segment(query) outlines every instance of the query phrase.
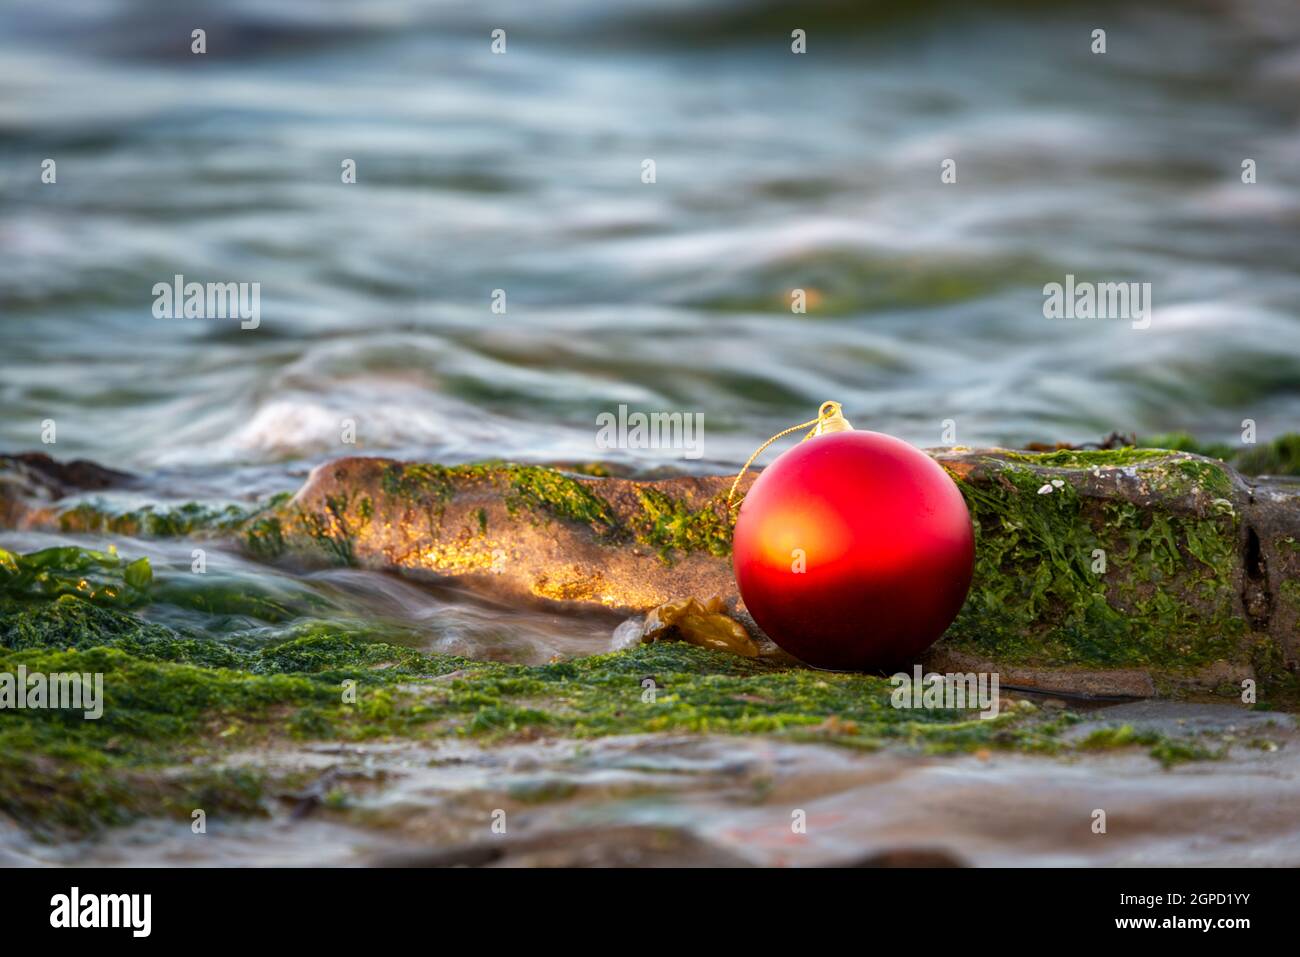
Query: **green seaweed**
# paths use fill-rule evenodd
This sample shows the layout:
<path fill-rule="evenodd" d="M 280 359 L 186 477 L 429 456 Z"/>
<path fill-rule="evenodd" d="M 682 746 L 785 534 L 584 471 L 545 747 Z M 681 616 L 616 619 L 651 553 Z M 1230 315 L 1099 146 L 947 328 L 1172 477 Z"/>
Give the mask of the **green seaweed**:
<path fill-rule="evenodd" d="M 504 468 L 510 487 L 510 492 L 506 499 L 507 508 L 513 513 L 521 509 L 540 511 L 553 517 L 588 525 L 599 535 L 612 536 L 620 530 L 620 524 L 611 506 L 594 489 L 593 483 L 587 479 L 579 479 L 553 469 L 535 466 L 510 465 Z"/>
<path fill-rule="evenodd" d="M 1246 626 L 1232 614 L 1232 584 L 1235 558 L 1236 519 L 1223 511 L 1200 517 L 1122 503 L 1084 500 L 1069 480 L 1044 493 L 1042 474 L 1005 462 L 990 479 L 977 484 L 956 477 L 970 510 L 976 535 L 976 569 L 969 598 L 945 640 L 1002 661 L 1060 665 L 1157 666 L 1184 671 L 1220 658 L 1240 657 L 1237 641 Z M 1207 494 L 1217 494 L 1215 471 L 1184 472 L 1175 461 L 1176 481 L 1208 483 Z M 1189 578 L 1196 602 L 1172 599 L 1167 583 L 1177 577 Z M 1170 468 L 1155 466 L 1154 482 L 1169 474 Z"/>
<path fill-rule="evenodd" d="M 637 540 L 657 549 L 662 559 L 669 560 L 674 551 L 704 551 L 717 556 L 728 556 L 731 552 L 734 521 L 722 499 L 712 500 L 699 509 L 693 509 L 684 501 L 671 497 L 652 487 L 641 487 L 636 490 L 642 512 L 632 520 L 632 524 Z"/>
<path fill-rule="evenodd" d="M 549 467 L 496 462 L 447 466 L 429 463 L 389 463 L 380 477 L 383 492 L 429 514 L 429 534 L 439 538 L 446 506 L 459 492 L 483 483 L 497 489 L 510 516 L 527 515 L 540 522 L 565 521 L 588 527 L 602 543 L 613 546 L 635 539 L 656 549 L 666 562 L 676 552 L 704 551 L 721 557 L 730 554 L 733 523 L 720 499 L 711 500 L 698 509 L 649 485 L 634 486 L 639 511 L 623 519 L 590 479 Z M 311 540 L 341 561 L 353 561 L 348 532 L 348 515 L 327 499 L 327 513 L 299 512 L 297 523 Z M 284 549 L 285 529 L 266 520 L 248 531 L 249 545 L 263 554 L 278 555 Z M 488 534 L 488 511 L 481 507 L 473 511 L 479 534 Z M 373 509 L 367 514 L 357 513 L 362 522 L 370 519 Z M 254 532 L 267 543 L 254 542 Z"/>
<path fill-rule="evenodd" d="M 1042 467 L 1053 467 L 1074 469 L 1100 467 L 1123 467 L 1141 464 L 1167 457 L 1167 452 L 1162 449 L 1138 448 L 1130 446 L 1116 449 L 1101 450 L 1065 449 L 1047 452 L 1023 452 L 1015 451 L 999 453 L 1006 459 Z"/>
<path fill-rule="evenodd" d="M 256 519 L 250 524 L 245 532 L 245 542 L 252 555 L 268 560 L 277 558 L 285 552 L 286 548 L 284 529 L 280 518 L 275 515 Z"/>
<path fill-rule="evenodd" d="M 387 494 L 408 498 L 419 497 L 445 503 L 454 495 L 458 480 L 471 476 L 467 467 L 451 467 L 430 463 L 392 463 L 385 470 L 380 483 Z"/>
<path fill-rule="evenodd" d="M 1174 432 L 1142 437 L 1138 442 L 1139 448 L 1162 449 L 1188 452 L 1225 461 L 1231 459 L 1237 450 L 1225 443 L 1202 442 L 1186 432 Z"/>
<path fill-rule="evenodd" d="M 83 501 L 61 512 L 58 517 L 60 530 L 66 533 L 110 533 L 132 537 L 163 538 L 185 537 L 203 533 L 227 533 L 239 531 L 258 518 L 273 513 L 289 500 L 291 493 L 280 493 L 251 508 L 233 504 L 217 505 L 198 502 L 191 502 L 172 507 L 150 505 L 125 511 L 115 511 L 100 500 Z"/>
<path fill-rule="evenodd" d="M 1197 741 L 1183 738 L 1172 738 L 1159 732 L 1148 729 L 1139 730 L 1128 724 L 1106 726 L 1093 731 L 1078 743 L 1078 749 L 1086 751 L 1109 750 L 1137 746 L 1149 747 L 1149 755 L 1167 769 L 1183 763 L 1213 759 L 1222 756 L 1222 752 L 1212 751 Z"/>
<path fill-rule="evenodd" d="M 152 571 L 147 557 L 127 563 L 112 549 L 99 551 L 73 546 L 58 546 L 22 555 L 0 549 L 0 611 L 18 601 L 56 598 L 65 595 L 77 595 L 93 603 L 126 607 L 140 604 L 147 600 L 147 593 L 152 581 Z"/>
<path fill-rule="evenodd" d="M 345 492 L 337 495 L 326 495 L 325 500 L 325 512 L 316 512 L 300 506 L 296 511 L 298 523 L 324 553 L 331 556 L 338 565 L 351 566 L 356 565 L 355 542 L 358 529 L 353 525 L 349 515 L 349 509 L 355 492 Z M 364 516 L 357 516 L 363 525 L 369 519 Z"/>
<path fill-rule="evenodd" d="M 33 604 L 0 619 L 0 671 L 102 674 L 105 702 L 101 720 L 55 709 L 12 711 L 0 725 L 0 809 L 39 834 L 54 828 L 84 831 L 144 814 L 184 814 L 192 807 L 224 807 L 246 814 L 262 813 L 268 781 L 261 772 L 230 773 L 211 770 L 210 760 L 230 748 L 250 748 L 283 739 L 334 740 L 477 738 L 487 743 L 538 734 L 579 738 L 654 732 L 776 735 L 861 749 L 896 747 L 928 754 L 998 748 L 1055 754 L 1066 747 L 1060 735 L 1076 718 L 1014 706 L 992 720 L 977 720 L 972 712 L 894 708 L 890 681 L 869 675 L 833 674 L 711 651 L 680 643 L 643 644 L 627 651 L 535 667 L 472 661 L 388 643 L 367 630 L 317 622 L 268 645 L 234 644 L 145 621 L 133 613 L 65 595 Z M 201 754 L 209 759 L 194 765 L 187 757 Z"/>
<path fill-rule="evenodd" d="M 1300 433 L 1287 433 L 1270 442 L 1250 445 L 1232 445 L 1225 443 L 1205 443 L 1184 432 L 1144 437 L 1139 444 L 1147 448 L 1164 448 L 1190 452 L 1227 462 L 1244 475 L 1300 475 Z"/>
<path fill-rule="evenodd" d="M 1300 475 L 1300 433 L 1288 433 L 1269 443 L 1250 447 L 1239 453 L 1233 461 L 1235 466 L 1245 475 L 1284 475 L 1291 476 Z"/>
<path fill-rule="evenodd" d="M 444 507 L 459 489 L 478 483 L 488 483 L 506 489 L 505 503 L 511 514 L 526 511 L 545 516 L 587 525 L 602 536 L 614 535 L 619 529 L 619 522 L 611 506 L 595 491 L 591 482 L 552 468 L 497 462 L 485 462 L 451 466 L 445 466 L 432 463 L 393 463 L 386 468 L 382 478 L 382 487 L 387 494 Z M 480 519 L 481 528 L 486 529 L 486 512 Z"/>

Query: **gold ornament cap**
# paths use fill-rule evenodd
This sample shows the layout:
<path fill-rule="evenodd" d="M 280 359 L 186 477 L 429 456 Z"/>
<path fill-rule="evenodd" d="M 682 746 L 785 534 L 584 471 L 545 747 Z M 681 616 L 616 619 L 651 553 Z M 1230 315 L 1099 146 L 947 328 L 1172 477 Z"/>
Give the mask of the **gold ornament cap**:
<path fill-rule="evenodd" d="M 833 401 L 827 401 L 821 405 L 816 426 L 805 439 L 837 432 L 852 431 L 854 426 L 843 416 L 840 403 Z"/>

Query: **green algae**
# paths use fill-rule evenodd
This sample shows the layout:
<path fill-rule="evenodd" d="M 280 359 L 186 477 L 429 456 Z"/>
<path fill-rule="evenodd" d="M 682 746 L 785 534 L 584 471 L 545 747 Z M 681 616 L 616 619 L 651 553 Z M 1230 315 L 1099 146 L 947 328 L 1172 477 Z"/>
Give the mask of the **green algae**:
<path fill-rule="evenodd" d="M 245 543 L 251 553 L 259 558 L 270 560 L 280 557 L 286 550 L 285 531 L 281 520 L 277 515 L 255 519 L 245 531 Z"/>
<path fill-rule="evenodd" d="M 1237 455 L 1233 461 L 1240 471 L 1248 475 L 1280 475 L 1295 476 L 1300 475 L 1300 433 L 1289 433 L 1269 443 L 1249 447 Z"/>
<path fill-rule="evenodd" d="M 428 463 L 393 463 L 386 468 L 381 481 L 382 487 L 387 494 L 444 506 L 461 489 L 480 483 L 486 483 L 504 489 L 506 505 L 511 514 L 526 511 L 590 526 L 599 535 L 609 535 L 618 529 L 619 523 L 610 504 L 594 491 L 591 482 L 552 468 L 500 462 L 483 462 L 451 466 Z M 486 512 L 480 518 L 480 526 L 486 530 Z"/>
<path fill-rule="evenodd" d="M 103 824 L 120 823 L 142 813 L 165 811 L 160 793 L 193 792 L 198 782 L 206 789 L 213 783 L 210 775 L 201 773 L 191 782 L 142 772 L 183 758 L 182 744 L 218 724 L 256 714 L 269 717 L 269 709 L 285 700 L 328 700 L 329 690 L 300 678 L 282 676 L 252 677 L 229 670 L 143 661 L 113 647 L 67 651 L 0 651 L 0 671 L 14 672 L 22 665 L 30 673 L 78 673 L 103 675 L 103 718 L 86 721 L 79 710 L 29 709 L 9 712 L 0 726 L 0 809 L 27 826 L 60 826 L 82 832 Z"/>
<path fill-rule="evenodd" d="M 355 543 L 360 527 L 354 524 L 348 513 L 356 492 L 344 492 L 339 494 L 325 496 L 325 511 L 321 513 L 299 507 L 296 511 L 298 523 L 316 544 L 322 552 L 332 557 L 336 564 L 347 566 L 356 566 Z M 364 515 L 357 515 L 361 526 L 369 520 Z"/>
<path fill-rule="evenodd" d="M 483 477 L 486 473 L 482 467 L 467 466 L 453 467 L 430 463 L 392 463 L 385 469 L 381 481 L 382 488 L 387 494 L 405 498 L 424 498 L 446 503 L 453 496 L 460 481 Z"/>
<path fill-rule="evenodd" d="M 635 488 L 639 510 L 624 522 L 610 502 L 601 496 L 590 479 L 549 467 L 492 462 L 452 466 L 423 463 L 393 463 L 386 468 L 380 484 L 386 493 L 436 507 L 439 516 L 458 491 L 483 482 L 503 490 L 506 509 L 512 516 L 527 512 L 543 520 L 561 520 L 589 527 L 604 544 L 616 545 L 633 539 L 656 549 L 666 561 L 675 552 L 705 551 L 722 557 L 730 553 L 733 524 L 717 498 L 697 509 L 646 484 Z M 475 514 L 480 534 L 487 534 L 488 512 L 479 507 Z M 327 524 L 317 520 L 316 528 Z"/>
<path fill-rule="evenodd" d="M 99 551 L 73 546 L 59 546 L 23 555 L 0 550 L 0 612 L 16 601 L 56 598 L 65 595 L 78 595 L 93 603 L 127 607 L 144 603 L 152 578 L 152 571 L 147 557 L 126 562 L 114 550 Z"/>
<path fill-rule="evenodd" d="M 1270 442 L 1250 445 L 1232 445 L 1224 443 L 1205 443 L 1184 432 L 1145 437 L 1140 441 L 1141 446 L 1149 448 L 1164 448 L 1190 452 L 1227 462 L 1244 475 L 1300 475 L 1300 433 L 1287 433 Z"/>
<path fill-rule="evenodd" d="M 65 533 L 109 533 L 131 537 L 164 538 L 186 537 L 205 533 L 222 534 L 238 532 L 258 518 L 275 512 L 292 496 L 288 493 L 280 493 L 255 506 L 245 507 L 234 504 L 217 505 L 192 501 L 172 508 L 151 505 L 117 512 L 100 500 L 83 501 L 61 512 L 58 518 L 60 530 Z"/>
<path fill-rule="evenodd" d="M 553 517 L 588 525 L 599 535 L 610 536 L 619 530 L 620 524 L 610 504 L 594 490 L 591 480 L 578 479 L 556 470 L 535 466 L 510 465 L 504 468 L 510 487 L 510 493 L 506 500 L 507 507 L 512 513 L 521 509 L 540 511 Z"/>
<path fill-rule="evenodd" d="M 1184 671 L 1220 658 L 1240 657 L 1237 641 L 1246 626 L 1232 614 L 1232 585 L 1236 555 L 1236 519 L 1229 513 L 1217 512 L 1204 517 L 1170 512 L 1158 506 L 1143 508 L 1127 503 L 1084 500 L 1069 480 L 1042 493 L 1043 476 L 1013 463 L 999 465 L 993 479 L 976 484 L 955 476 L 970 511 L 976 535 L 976 566 L 971 592 L 946 641 L 1001 661 L 1059 665 L 1155 666 Z M 1178 482 L 1209 482 L 1211 495 L 1218 490 L 1212 473 L 1179 471 Z"/>
<path fill-rule="evenodd" d="M 1199 460 L 1181 460 L 1170 464 L 1165 475 L 1172 473 L 1181 478 L 1183 488 L 1200 488 L 1210 495 L 1223 498 L 1231 494 L 1233 486 L 1232 479 L 1227 469 L 1211 461 Z M 1177 482 L 1170 483 L 1167 479 L 1164 487 L 1177 486 Z"/>
<path fill-rule="evenodd" d="M 1281 599 L 1291 606 L 1295 611 L 1300 612 L 1300 581 L 1289 579 L 1280 583 L 1279 592 Z"/>
<path fill-rule="evenodd" d="M 972 712 L 894 708 L 890 681 L 869 675 L 824 673 L 672 643 L 640 645 L 628 651 L 539 666 L 481 662 L 395 645 L 364 629 L 317 622 L 270 644 L 230 643 L 145 621 L 135 614 L 64 595 L 0 618 L 0 671 L 102 673 L 105 701 L 101 720 L 55 710 L 13 711 L 0 726 L 0 809 L 36 832 L 53 827 L 81 831 L 147 814 L 179 813 L 191 807 L 227 807 L 246 814 L 260 813 L 266 781 L 256 771 L 235 775 L 212 767 L 224 752 L 285 740 L 430 740 L 463 736 L 489 743 L 539 735 L 584 738 L 643 733 L 769 734 L 860 749 L 896 747 L 928 754 L 998 748 L 1050 754 L 1062 751 L 1061 733 L 1077 719 L 1067 713 L 1048 717 L 1029 706 L 1010 709 L 992 720 L 975 720 Z"/>
<path fill-rule="evenodd" d="M 240 649 L 209 638 L 195 638 L 115 609 L 96 606 L 74 595 L 65 595 L 52 602 L 35 605 L 0 616 L 0 647 L 16 651 L 47 649 L 84 650 L 95 648 L 117 648 L 145 661 L 180 661 L 214 667 L 245 667 L 249 661 Z"/>
<path fill-rule="evenodd" d="M 1233 447 L 1225 443 L 1202 442 L 1186 432 L 1174 432 L 1147 436 L 1139 439 L 1138 446 L 1142 448 L 1171 450 L 1188 452 L 1225 461 L 1231 459 L 1237 450 Z"/>
<path fill-rule="evenodd" d="M 104 607 L 131 608 L 150 603 L 197 612 L 223 619 L 249 619 L 272 624 L 308 617 L 338 615 L 340 607 L 306 585 L 274 578 L 267 580 L 251 579 L 246 575 L 212 571 L 202 574 L 166 572 L 156 577 L 146 557 L 128 563 L 112 552 L 100 552 L 74 547 L 61 547 L 19 557 L 21 575 L 0 573 L 0 612 L 62 596 L 75 596 Z"/>
<path fill-rule="evenodd" d="M 1109 450 L 1078 450 L 1066 449 L 1047 452 L 1019 452 L 1015 451 L 1000 453 L 1005 459 L 1039 466 L 1075 469 L 1101 467 L 1123 467 L 1141 464 L 1167 457 L 1168 451 L 1160 449 L 1130 447 Z"/>
<path fill-rule="evenodd" d="M 668 560 L 674 551 L 704 551 L 716 556 L 725 557 L 731 553 L 734 519 L 730 517 L 724 500 L 713 499 L 700 509 L 693 509 L 682 500 L 673 498 L 650 486 L 636 489 L 641 511 L 632 524 L 637 540 L 658 550 L 661 558 Z"/>
<path fill-rule="evenodd" d="M 1194 458 L 1175 450 L 1129 446 L 1116 449 L 1100 450 L 1077 450 L 1067 449 L 1048 452 L 997 452 L 998 459 L 1040 467 L 1076 470 L 1090 470 L 1108 468 L 1142 468 L 1143 477 L 1156 489 L 1173 496 L 1199 488 L 1216 497 L 1228 496 L 1232 489 L 1232 480 L 1227 470 L 1217 462 Z"/>
<path fill-rule="evenodd" d="M 1078 749 L 1084 751 L 1110 750 L 1138 746 L 1147 747 L 1149 755 L 1167 769 L 1183 763 L 1221 758 L 1224 752 L 1211 750 L 1196 740 L 1173 738 L 1151 729 L 1135 729 L 1132 725 L 1124 724 L 1100 728 L 1092 732 L 1077 744 Z"/>

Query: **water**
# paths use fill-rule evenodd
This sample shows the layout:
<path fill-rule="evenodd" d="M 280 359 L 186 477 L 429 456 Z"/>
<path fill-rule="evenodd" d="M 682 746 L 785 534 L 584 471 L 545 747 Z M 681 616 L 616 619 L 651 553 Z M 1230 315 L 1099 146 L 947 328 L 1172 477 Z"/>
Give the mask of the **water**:
<path fill-rule="evenodd" d="M 969 12 L 947 3 L 861 14 L 828 2 L 780 15 L 757 3 L 491 3 L 201 2 L 184 6 L 77 0 L 9 3 L 0 13 L 0 193 L 1 448 L 37 447 L 42 419 L 58 422 L 58 451 L 138 470 L 277 473 L 340 453 L 340 419 L 356 419 L 359 450 L 444 459 L 593 457 L 596 413 L 618 407 L 705 412 L 707 468 L 734 464 L 767 435 L 837 397 L 851 418 L 927 446 L 939 443 L 942 419 L 954 417 L 962 444 L 1094 439 L 1110 429 L 1233 437 L 1249 415 L 1266 435 L 1294 427 L 1300 407 L 1300 163 L 1300 23 L 1286 3 L 1106 10 L 1109 53 L 1088 52 L 1095 15 L 1068 5 Z M 1042 317 L 1042 285 L 1070 273 L 1152 282 L 1156 321 L 1144 334 L 1116 321 L 1050 323 Z M 192 280 L 262 282 L 262 327 L 153 319 L 151 286 L 178 273 Z M 790 288 L 816 290 L 809 317 L 789 313 Z M 789 54 L 789 27 L 810 29 L 810 53 Z M 188 54 L 194 24 L 208 29 L 209 55 Z M 489 54 L 492 27 L 508 28 L 508 54 Z M 1241 157 L 1258 161 L 1259 184 L 1240 185 Z M 57 186 L 38 183 L 43 157 L 58 160 Z M 358 160 L 359 184 L 340 184 L 341 158 Z M 939 184 L 939 163 L 957 158 L 958 185 Z M 639 181 L 643 158 L 657 160 L 657 184 Z M 507 315 L 488 309 L 495 288 L 507 290 Z"/>
<path fill-rule="evenodd" d="M 473 852 L 489 846 L 511 865 L 587 866 L 594 862 L 790 866 L 846 866 L 885 852 L 925 853 L 973 866 L 1107 866 L 1224 867 L 1293 866 L 1300 853 L 1300 824 L 1292 810 L 1298 764 L 1295 723 L 1269 715 L 1246 719 L 1238 707 L 1163 703 L 1106 712 L 1080 726 L 1081 733 L 1120 721 L 1166 726 L 1188 719 L 1231 734 L 1253 728 L 1284 743 L 1274 755 L 1238 746 L 1218 762 L 1167 771 L 1141 753 L 1085 753 L 1064 760 L 1021 754 L 918 756 L 885 751 L 868 754 L 829 745 L 755 737 L 637 736 L 500 745 L 486 750 L 466 741 L 308 745 L 230 756 L 228 763 L 318 775 L 348 795 L 347 812 L 322 810 L 301 798 L 266 818 L 234 820 L 213 814 L 206 839 L 196 841 L 187 824 L 151 818 L 84 841 L 39 844 L 0 820 L 0 863 L 12 866 L 332 866 L 447 861 L 477 866 L 495 857 Z M 1100 806 L 1123 818 L 1103 839 L 1077 824 Z M 484 835 L 483 820 L 514 802 L 509 837 Z M 809 827 L 805 834 L 791 834 L 791 806 L 806 810 Z"/>

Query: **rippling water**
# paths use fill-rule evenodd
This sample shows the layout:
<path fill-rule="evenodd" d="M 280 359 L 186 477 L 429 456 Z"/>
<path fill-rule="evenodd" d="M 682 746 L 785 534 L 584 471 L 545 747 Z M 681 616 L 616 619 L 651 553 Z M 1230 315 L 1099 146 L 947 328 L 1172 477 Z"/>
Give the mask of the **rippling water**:
<path fill-rule="evenodd" d="M 43 420 L 56 420 L 59 457 L 83 456 L 147 474 L 159 494 L 243 498 L 297 486 L 311 463 L 354 451 L 441 460 L 651 458 L 654 454 L 596 449 L 596 415 L 618 408 L 705 413 L 704 457 L 679 468 L 733 468 L 762 439 L 836 397 L 853 420 L 927 446 L 940 444 L 943 419 L 955 419 L 959 444 L 1094 439 L 1107 432 L 1188 430 L 1206 439 L 1231 438 L 1250 416 L 1265 439 L 1297 427 L 1300 391 L 1300 21 L 1289 2 L 1076 6 L 808 2 L 792 8 L 743 0 L 442 3 L 209 0 L 181 5 L 111 0 L 18 1 L 0 7 L 0 450 L 39 448 Z M 1153 283 L 1153 327 L 1112 320 L 1048 322 L 1041 287 L 1067 275 Z M 192 281 L 261 282 L 262 324 L 153 318 L 153 285 L 179 274 Z M 420 620 L 395 583 L 364 588 L 373 613 Z M 459 625 L 438 632 L 450 650 L 494 613 L 456 602 Z M 566 652 L 564 629 L 539 625 L 527 657 Z M 328 597 L 349 588 L 344 573 L 310 588 Z M 809 30 L 809 53 L 790 54 L 791 28 Z M 790 289 L 808 289 L 808 315 L 790 313 Z M 208 55 L 189 54 L 194 27 L 208 30 Z M 40 184 L 42 158 L 57 159 L 57 185 Z M 1240 183 L 1242 157 L 1258 162 L 1258 184 Z M 1094 27 L 1108 29 L 1108 53 L 1089 52 Z M 356 159 L 359 183 L 340 183 L 341 159 Z M 939 183 L 943 159 L 957 159 L 957 185 Z M 489 34 L 507 29 L 507 55 L 490 53 Z M 356 421 L 356 446 L 340 444 L 342 420 Z M 643 159 L 656 160 L 657 183 L 641 182 Z M 505 315 L 490 310 L 494 289 L 507 292 Z"/>

